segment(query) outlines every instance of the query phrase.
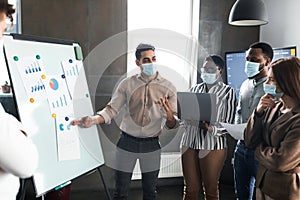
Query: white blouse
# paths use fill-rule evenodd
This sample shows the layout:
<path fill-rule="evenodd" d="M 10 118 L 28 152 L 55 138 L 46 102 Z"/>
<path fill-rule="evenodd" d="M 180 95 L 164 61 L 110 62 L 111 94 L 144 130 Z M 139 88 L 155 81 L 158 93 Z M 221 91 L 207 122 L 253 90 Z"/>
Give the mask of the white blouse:
<path fill-rule="evenodd" d="M 226 135 L 228 133 L 223 127 L 218 124 L 215 125 L 211 125 L 212 129 L 212 132 L 207 131 L 199 128 L 197 123 L 197 125 L 186 122 L 184 126 L 185 131 L 182 138 L 181 142 L 181 146 L 189 147 L 193 149 L 210 150 L 214 150 L 227 148 Z M 235 92 L 233 88 L 221 82 L 217 82 L 207 93 L 214 93 L 217 97 L 216 101 L 217 105 L 217 111 L 218 115 L 217 118 L 217 122 L 222 122 L 229 123 L 233 124 L 234 120 L 235 113 L 236 107 L 236 99 Z M 206 93 L 207 87 L 206 83 L 201 83 L 191 88 L 191 92 L 200 93 Z"/>
<path fill-rule="evenodd" d="M 0 105 L 0 119 L 1 123 L 0 130 L 0 200 L 15 200 L 19 187 L 19 178 L 27 178 L 32 176 L 38 165 L 38 153 L 36 147 L 29 138 L 24 135 L 20 130 L 24 130 L 21 123 L 13 116 L 5 112 L 1 104 Z"/>

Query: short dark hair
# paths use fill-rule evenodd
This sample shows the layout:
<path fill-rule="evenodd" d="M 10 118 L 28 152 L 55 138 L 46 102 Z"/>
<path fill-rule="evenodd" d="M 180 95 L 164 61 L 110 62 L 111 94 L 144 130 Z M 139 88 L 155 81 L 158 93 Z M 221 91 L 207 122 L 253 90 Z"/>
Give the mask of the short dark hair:
<path fill-rule="evenodd" d="M 0 0 L 0 13 L 3 13 L 4 12 L 8 18 L 9 18 L 12 23 L 13 21 L 13 19 L 12 14 L 15 13 L 15 9 L 14 9 L 12 4 L 9 4 L 7 0 Z"/>
<path fill-rule="evenodd" d="M 154 45 L 141 43 L 137 46 L 135 54 L 137 60 L 140 60 L 141 56 L 141 54 L 143 51 L 147 51 L 150 50 L 155 51 L 155 47 L 153 46 Z"/>
<path fill-rule="evenodd" d="M 258 48 L 262 49 L 263 55 L 264 53 L 265 57 L 270 58 L 271 62 L 273 58 L 273 49 L 270 44 L 263 42 L 257 42 L 252 44 L 251 43 L 250 48 Z"/>
<path fill-rule="evenodd" d="M 225 65 L 224 59 L 220 56 L 218 55 L 209 55 L 211 56 L 207 56 L 205 59 L 205 61 L 211 61 L 215 63 L 215 66 L 216 64 L 219 68 L 219 70 L 223 70 Z"/>

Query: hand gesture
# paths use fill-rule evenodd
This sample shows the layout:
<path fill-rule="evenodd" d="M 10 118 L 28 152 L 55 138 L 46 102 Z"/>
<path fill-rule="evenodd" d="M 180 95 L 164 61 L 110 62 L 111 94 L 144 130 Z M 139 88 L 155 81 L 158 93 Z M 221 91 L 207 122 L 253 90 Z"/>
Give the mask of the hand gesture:
<path fill-rule="evenodd" d="M 175 126 L 176 124 L 176 119 L 174 117 L 171 107 L 169 103 L 168 98 L 167 96 L 163 96 L 165 97 L 160 97 L 159 101 L 154 102 L 162 106 L 163 109 L 165 110 L 167 118 L 167 122 L 166 122 L 168 127 L 171 128 Z"/>
<path fill-rule="evenodd" d="M 99 116 L 97 115 L 95 116 L 88 116 L 82 117 L 78 119 L 73 120 L 71 123 L 71 125 L 75 126 L 77 125 L 84 128 L 88 128 L 92 126 L 93 125 L 98 124 L 98 120 Z"/>
<path fill-rule="evenodd" d="M 161 98 L 157 101 L 155 103 L 159 104 L 165 111 L 167 115 L 167 118 L 172 118 L 173 116 L 173 115 L 168 99 L 168 97 L 166 96 L 162 97 L 159 97 Z"/>
<path fill-rule="evenodd" d="M 198 127 L 205 130 L 208 130 L 209 126 L 208 122 L 204 121 L 199 121 L 199 126 Z"/>
<path fill-rule="evenodd" d="M 273 96 L 269 94 L 265 94 L 265 95 L 261 97 L 260 101 L 256 109 L 257 114 L 258 113 L 262 113 L 266 108 L 274 108 L 276 104 L 275 105 L 274 98 Z"/>

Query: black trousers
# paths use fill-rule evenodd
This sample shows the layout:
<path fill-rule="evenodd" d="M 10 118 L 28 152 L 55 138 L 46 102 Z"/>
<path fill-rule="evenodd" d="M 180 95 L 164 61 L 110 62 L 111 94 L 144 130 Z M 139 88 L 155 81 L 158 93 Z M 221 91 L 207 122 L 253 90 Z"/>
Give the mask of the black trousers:
<path fill-rule="evenodd" d="M 116 166 L 115 181 L 116 185 L 115 186 L 114 199 L 117 200 L 124 199 L 128 199 L 131 179 L 133 170 L 135 166 L 137 159 L 139 159 L 140 167 L 142 175 L 143 200 L 157 200 L 157 193 L 156 189 L 159 171 L 160 165 L 160 161 L 161 149 L 158 137 L 148 138 L 137 138 L 123 132 L 117 144 L 116 161 L 117 162 Z"/>

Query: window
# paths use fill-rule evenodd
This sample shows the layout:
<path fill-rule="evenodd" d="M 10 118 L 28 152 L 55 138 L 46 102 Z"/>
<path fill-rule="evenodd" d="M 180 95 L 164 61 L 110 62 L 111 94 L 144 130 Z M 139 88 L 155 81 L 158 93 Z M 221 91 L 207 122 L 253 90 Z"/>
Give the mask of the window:
<path fill-rule="evenodd" d="M 128 76 L 139 72 L 139 68 L 135 64 L 135 56 L 134 54 L 136 46 L 140 43 L 148 43 L 154 45 L 156 48 L 157 63 L 159 64 L 159 72 L 176 86 L 178 91 L 185 91 L 196 83 L 198 46 L 199 8 L 200 0 L 132 0 L 128 0 L 128 59 L 127 68 Z"/>

